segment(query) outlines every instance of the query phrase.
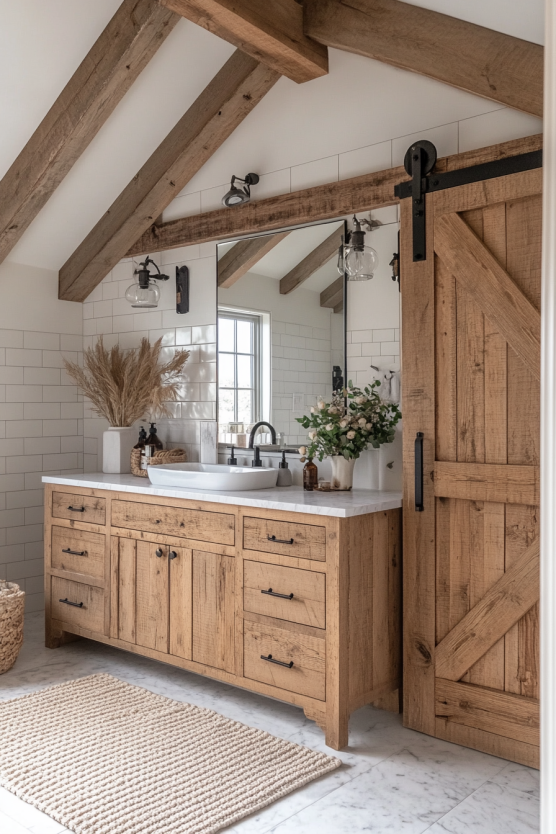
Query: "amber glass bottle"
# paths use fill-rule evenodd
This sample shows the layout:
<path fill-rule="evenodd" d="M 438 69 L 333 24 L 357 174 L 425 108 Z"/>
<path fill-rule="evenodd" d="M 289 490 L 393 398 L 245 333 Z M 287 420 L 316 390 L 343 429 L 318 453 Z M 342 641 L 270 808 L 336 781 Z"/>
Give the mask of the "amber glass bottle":
<path fill-rule="evenodd" d="M 303 489 L 309 491 L 313 491 L 318 485 L 318 468 L 311 458 L 309 459 L 305 465 L 303 472 Z"/>

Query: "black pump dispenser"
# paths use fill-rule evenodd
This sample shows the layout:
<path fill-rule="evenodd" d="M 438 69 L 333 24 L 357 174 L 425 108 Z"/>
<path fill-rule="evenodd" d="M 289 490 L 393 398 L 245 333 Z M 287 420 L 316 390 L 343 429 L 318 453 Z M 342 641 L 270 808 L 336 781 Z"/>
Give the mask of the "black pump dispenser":
<path fill-rule="evenodd" d="M 286 450 L 282 451 L 282 459 L 279 464 L 279 468 L 282 469 L 289 469 L 288 464 L 286 460 L 286 453 L 285 451 Z"/>
<path fill-rule="evenodd" d="M 152 421 L 150 424 L 150 433 L 146 441 L 147 445 L 153 446 L 157 450 L 162 450 L 163 446 L 162 442 L 157 434 L 156 424 Z"/>
<path fill-rule="evenodd" d="M 237 459 L 234 454 L 234 445 L 231 445 L 230 450 L 231 448 L 231 455 L 227 460 L 227 464 L 231 466 L 237 466 Z"/>
<path fill-rule="evenodd" d="M 137 449 L 143 449 L 146 444 L 147 440 L 147 434 L 143 425 L 140 429 L 138 441 L 134 448 Z"/>

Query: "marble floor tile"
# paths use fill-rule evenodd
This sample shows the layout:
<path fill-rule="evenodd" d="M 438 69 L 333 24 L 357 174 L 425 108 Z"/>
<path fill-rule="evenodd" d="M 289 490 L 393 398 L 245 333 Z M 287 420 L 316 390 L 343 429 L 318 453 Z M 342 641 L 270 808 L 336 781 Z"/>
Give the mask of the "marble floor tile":
<path fill-rule="evenodd" d="M 308 785 L 228 829 L 229 834 L 353 834 L 363 831 L 378 834 L 505 834 L 538 834 L 538 772 L 403 728 L 400 716 L 365 706 L 350 718 L 349 748 L 336 754 L 343 765 L 332 773 Z M 17 697 L 65 681 L 104 671 L 128 682 L 174 699 L 215 710 L 227 717 L 329 754 L 322 731 L 297 708 L 238 688 L 97 643 L 83 640 L 53 651 L 45 648 L 42 615 L 34 614 L 26 617 L 24 645 L 14 668 L 0 677 L 0 700 Z M 0 788 L 0 834 L 71 834 L 63 826 Z"/>

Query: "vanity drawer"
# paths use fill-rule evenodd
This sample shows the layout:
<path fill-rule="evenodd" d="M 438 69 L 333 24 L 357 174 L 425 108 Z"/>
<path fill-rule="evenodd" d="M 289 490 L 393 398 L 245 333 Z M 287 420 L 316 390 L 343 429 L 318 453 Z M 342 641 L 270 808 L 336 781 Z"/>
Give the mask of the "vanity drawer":
<path fill-rule="evenodd" d="M 52 576 L 51 581 L 51 614 L 52 618 L 96 632 L 104 634 L 104 591 L 100 588 Z"/>
<path fill-rule="evenodd" d="M 325 701 L 325 640 L 275 627 L 244 621 L 244 677 L 262 682 L 279 688 Z"/>
<path fill-rule="evenodd" d="M 244 560 L 244 609 L 247 611 L 324 629 L 326 624 L 325 611 L 325 574 L 294 568 L 278 566 L 265 563 Z M 275 597 L 269 591 L 281 595 Z"/>
<path fill-rule="evenodd" d="M 187 538 L 195 540 L 233 546 L 235 542 L 235 515 L 224 513 L 185 509 L 144 503 L 116 500 L 112 502 L 112 526 Z"/>
<path fill-rule="evenodd" d="M 71 528 L 52 526 L 51 551 L 51 564 L 52 568 L 78 573 L 98 579 L 104 579 L 105 571 L 105 551 L 106 541 L 104 535 Z"/>
<path fill-rule="evenodd" d="M 249 517 L 245 517 L 243 527 L 243 547 L 247 550 L 253 550 L 320 561 L 326 561 L 326 528 L 322 526 L 302 524 L 301 523 Z"/>
<path fill-rule="evenodd" d="M 106 523 L 106 499 L 104 498 L 61 492 L 53 492 L 52 499 L 52 516 L 56 518 L 69 519 L 77 521 L 83 521 L 104 526 Z"/>

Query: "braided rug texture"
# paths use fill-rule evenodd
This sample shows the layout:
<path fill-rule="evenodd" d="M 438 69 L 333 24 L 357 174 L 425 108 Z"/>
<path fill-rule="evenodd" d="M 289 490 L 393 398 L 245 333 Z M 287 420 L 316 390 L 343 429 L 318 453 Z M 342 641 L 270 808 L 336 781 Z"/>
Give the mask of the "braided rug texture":
<path fill-rule="evenodd" d="M 0 785 L 78 834 L 210 834 L 234 823 L 341 765 L 339 760 L 230 720 L 215 712 L 152 693 L 105 674 L 96 674 L 12 700 L 0 702 L 2 741 L 0 745 Z"/>

